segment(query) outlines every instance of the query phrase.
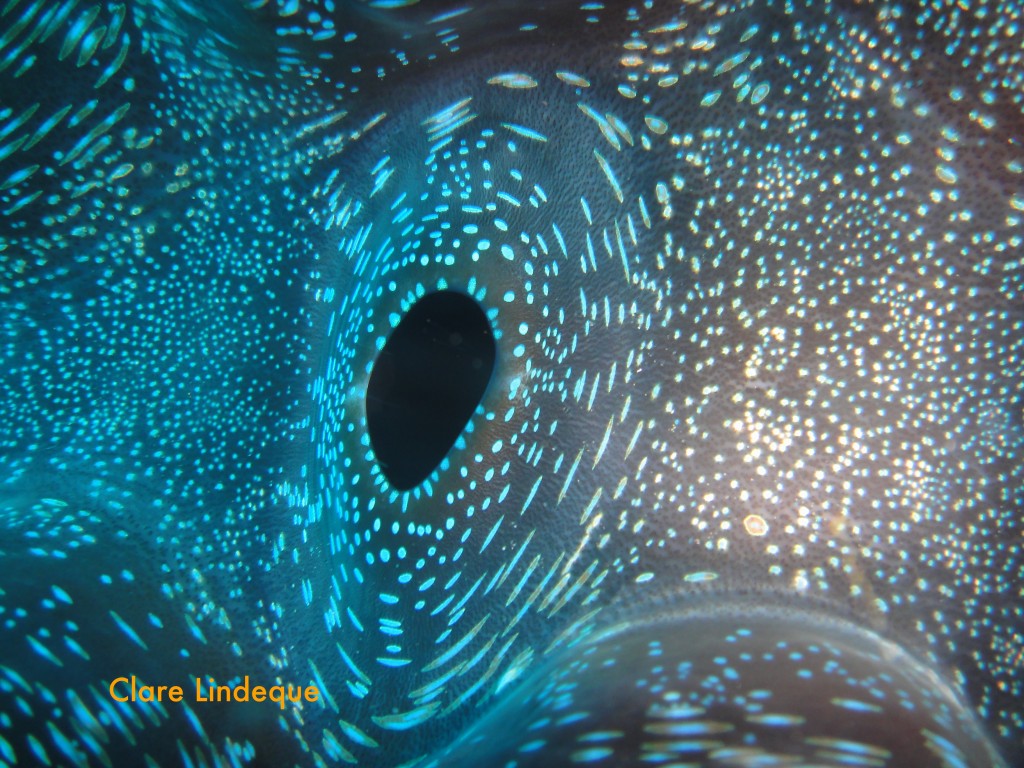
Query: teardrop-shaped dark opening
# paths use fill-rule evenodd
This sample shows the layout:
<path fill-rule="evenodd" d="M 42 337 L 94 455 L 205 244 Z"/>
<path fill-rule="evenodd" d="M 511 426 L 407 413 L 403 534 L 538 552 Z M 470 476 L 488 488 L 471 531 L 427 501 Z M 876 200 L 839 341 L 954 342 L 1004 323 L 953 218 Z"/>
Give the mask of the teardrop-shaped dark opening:
<path fill-rule="evenodd" d="M 496 350 L 490 323 L 478 303 L 464 294 L 446 290 L 424 296 L 408 312 L 391 334 L 373 365 L 367 389 L 367 421 L 370 441 L 385 476 L 396 489 L 407 490 L 421 483 L 440 464 L 466 425 L 483 396 L 493 372 Z"/>

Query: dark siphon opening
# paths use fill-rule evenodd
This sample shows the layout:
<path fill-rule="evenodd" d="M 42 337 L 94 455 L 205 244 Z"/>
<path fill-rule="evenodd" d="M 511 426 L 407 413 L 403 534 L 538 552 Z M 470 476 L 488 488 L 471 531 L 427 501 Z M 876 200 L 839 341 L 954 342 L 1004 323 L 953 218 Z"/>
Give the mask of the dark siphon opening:
<path fill-rule="evenodd" d="M 456 441 L 482 399 L 494 369 L 496 347 L 490 324 L 483 310 L 475 300 L 461 293 L 445 290 L 426 295 L 413 305 L 391 334 L 373 365 L 367 389 L 366 411 L 370 442 L 385 476 L 395 489 L 408 490 L 425 480 L 441 462 Z"/>

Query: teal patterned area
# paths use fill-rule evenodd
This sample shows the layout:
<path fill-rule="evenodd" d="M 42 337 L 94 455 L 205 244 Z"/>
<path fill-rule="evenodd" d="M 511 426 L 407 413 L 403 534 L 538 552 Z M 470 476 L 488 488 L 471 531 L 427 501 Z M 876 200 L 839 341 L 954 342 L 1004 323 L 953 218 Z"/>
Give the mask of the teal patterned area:
<path fill-rule="evenodd" d="M 1024 764 L 1024 11 L 1016 0 L 933 2 L 387 0 L 0 0 L 0 766 L 556 766 L 1010 766 Z M 369 375 L 392 333 L 422 297 L 447 290 L 472 298 L 489 321 L 497 356 L 488 387 L 454 445 L 425 479 L 402 491 L 391 484 L 366 427 Z M 235 685 L 316 685 L 318 702 L 196 702 L 195 685 Z M 116 702 L 107 690 L 117 676 L 185 688 L 185 702 Z"/>

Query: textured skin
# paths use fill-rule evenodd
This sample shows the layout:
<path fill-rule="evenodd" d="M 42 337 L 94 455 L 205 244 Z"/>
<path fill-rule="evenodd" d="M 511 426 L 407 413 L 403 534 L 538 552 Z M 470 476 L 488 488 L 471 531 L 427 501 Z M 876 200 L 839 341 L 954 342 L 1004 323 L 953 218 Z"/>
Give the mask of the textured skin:
<path fill-rule="evenodd" d="M 1019 4 L 719 3 L 417 3 L 95 3 L 11 0 L 0 22 L 0 765 L 365 764 L 1018 765 L 1024 763 L 1024 392 L 1024 58 Z M 456 446 L 422 486 L 395 492 L 377 467 L 364 422 L 366 386 L 376 353 L 418 295 L 445 288 L 475 296 L 492 321 L 499 352 L 491 386 Z M 116 704 L 106 693 L 111 678 L 134 674 L 145 682 L 190 685 L 192 678 L 317 684 L 325 701 L 312 705 Z"/>

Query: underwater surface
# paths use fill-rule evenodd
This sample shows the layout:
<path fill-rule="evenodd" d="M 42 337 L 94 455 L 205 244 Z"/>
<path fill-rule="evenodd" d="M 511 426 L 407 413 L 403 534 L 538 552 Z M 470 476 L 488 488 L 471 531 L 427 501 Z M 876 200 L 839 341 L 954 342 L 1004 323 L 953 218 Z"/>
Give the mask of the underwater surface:
<path fill-rule="evenodd" d="M 370 0 L 0 0 L 0 766 L 768 766 L 1024 766 L 1024 8 L 1017 0 L 944 2 Z M 203 692 L 251 685 L 316 688 L 316 699 L 209 701 Z M 121 700 L 133 684 L 182 687 L 184 700 Z"/>

